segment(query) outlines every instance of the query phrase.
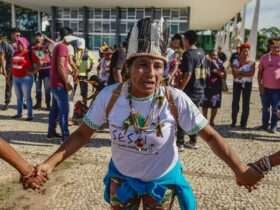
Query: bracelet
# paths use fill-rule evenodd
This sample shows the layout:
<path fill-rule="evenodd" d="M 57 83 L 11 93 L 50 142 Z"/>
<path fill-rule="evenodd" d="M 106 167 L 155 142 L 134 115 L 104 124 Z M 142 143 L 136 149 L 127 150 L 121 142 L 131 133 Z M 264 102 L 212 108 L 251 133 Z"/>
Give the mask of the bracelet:
<path fill-rule="evenodd" d="M 272 170 L 272 167 L 268 156 L 264 156 L 264 157 L 260 159 L 257 163 L 250 163 L 247 165 L 253 168 L 258 172 L 263 175 L 265 175 L 270 171 Z"/>
<path fill-rule="evenodd" d="M 35 176 L 36 174 L 36 169 L 33 167 L 32 171 L 28 174 L 23 176 L 24 175 L 21 176 L 20 181 L 24 183 L 26 181 L 31 177 Z"/>

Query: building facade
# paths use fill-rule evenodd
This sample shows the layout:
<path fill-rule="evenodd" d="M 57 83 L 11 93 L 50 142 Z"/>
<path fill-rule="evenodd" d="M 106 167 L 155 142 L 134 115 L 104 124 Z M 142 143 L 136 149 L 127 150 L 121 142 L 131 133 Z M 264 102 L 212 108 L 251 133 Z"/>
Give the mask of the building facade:
<path fill-rule="evenodd" d="M 51 12 L 52 31 L 54 32 L 53 36 L 57 36 L 57 32 L 60 27 L 69 27 L 73 30 L 75 35 L 85 38 L 87 45 L 90 49 L 98 49 L 101 44 L 105 42 L 111 46 L 119 44 L 124 40 L 126 40 L 127 34 L 135 22 L 140 19 L 146 17 L 151 17 L 155 19 L 159 19 L 162 17 L 167 20 L 170 30 L 170 34 L 181 33 L 185 32 L 189 27 L 190 8 L 91 8 L 87 7 L 79 8 L 62 8 L 52 7 Z"/>

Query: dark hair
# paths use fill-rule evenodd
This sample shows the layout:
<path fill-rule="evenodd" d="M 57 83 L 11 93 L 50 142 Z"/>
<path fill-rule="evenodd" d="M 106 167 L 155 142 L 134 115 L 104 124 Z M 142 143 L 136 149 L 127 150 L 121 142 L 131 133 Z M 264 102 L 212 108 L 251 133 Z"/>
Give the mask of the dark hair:
<path fill-rule="evenodd" d="M 10 34 L 16 33 L 20 33 L 21 32 L 19 28 L 15 27 L 10 29 Z"/>
<path fill-rule="evenodd" d="M 192 45 L 196 44 L 196 43 L 198 39 L 198 37 L 195 31 L 191 30 L 187 31 L 184 33 L 184 38 L 188 40 L 191 46 Z"/>
<path fill-rule="evenodd" d="M 180 47 L 183 48 L 183 40 L 181 35 L 177 33 L 175 34 L 174 35 L 171 39 L 171 41 L 179 40 L 180 44 Z"/>
<path fill-rule="evenodd" d="M 42 33 L 38 31 L 38 32 L 35 33 L 35 36 L 42 36 L 43 34 Z"/>
<path fill-rule="evenodd" d="M 128 47 L 128 43 L 125 41 L 122 42 L 122 47 L 127 48 Z"/>
<path fill-rule="evenodd" d="M 73 34 L 73 30 L 68 27 L 62 27 L 61 29 L 60 27 L 59 34 L 62 40 L 65 36 Z"/>

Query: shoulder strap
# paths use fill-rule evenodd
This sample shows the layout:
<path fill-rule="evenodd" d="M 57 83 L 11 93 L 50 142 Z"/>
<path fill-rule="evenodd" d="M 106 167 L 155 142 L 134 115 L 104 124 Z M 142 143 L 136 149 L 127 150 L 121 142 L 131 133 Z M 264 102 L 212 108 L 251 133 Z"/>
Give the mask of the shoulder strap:
<path fill-rule="evenodd" d="M 170 111 L 172 115 L 176 121 L 176 122 L 178 126 L 178 110 L 176 105 L 174 101 L 174 99 L 172 95 L 171 90 L 168 86 L 165 86 L 165 95 L 168 102 L 168 104 Z"/>
<path fill-rule="evenodd" d="M 108 117 L 115 103 L 119 97 L 122 89 L 122 85 L 124 84 L 119 84 L 115 90 L 113 92 L 109 102 L 106 108 L 106 119 L 108 119 Z"/>

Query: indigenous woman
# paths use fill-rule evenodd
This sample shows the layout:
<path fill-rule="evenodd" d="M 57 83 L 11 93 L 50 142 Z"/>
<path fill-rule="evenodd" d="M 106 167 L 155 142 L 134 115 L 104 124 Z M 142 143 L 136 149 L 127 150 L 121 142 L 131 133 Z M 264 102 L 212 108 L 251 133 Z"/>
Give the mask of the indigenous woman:
<path fill-rule="evenodd" d="M 166 31 L 167 27 L 162 20 L 157 22 L 148 18 L 139 21 L 132 29 L 129 40 L 127 63 L 130 79 L 123 84 L 118 84 L 104 88 L 99 94 L 86 115 L 81 125 L 56 152 L 37 168 L 39 175 L 43 173 L 50 173 L 56 166 L 89 142 L 93 133 L 107 122 L 111 133 L 111 143 L 112 158 L 109 164 L 108 172 L 104 180 L 105 186 L 105 199 L 111 205 L 111 209 L 138 210 L 141 201 L 145 210 L 152 209 L 171 209 L 174 197 L 177 196 L 182 210 L 196 210 L 196 202 L 190 185 L 183 174 L 176 144 L 176 130 L 178 123 L 188 134 L 199 133 L 217 155 L 228 164 L 235 174 L 239 184 L 251 188 L 259 176 L 252 179 L 247 178 L 255 174 L 254 170 L 241 163 L 237 156 L 229 147 L 224 140 L 214 129 L 209 126 L 207 121 L 184 92 L 170 87 L 163 87 L 161 84 L 164 68 L 167 62 L 166 53 L 168 35 Z"/>
<path fill-rule="evenodd" d="M 241 120 L 240 124 L 241 128 L 246 128 L 249 115 L 250 97 L 251 97 L 253 76 L 255 72 L 255 62 L 253 62 L 250 58 L 250 45 L 245 43 L 240 46 L 240 53 L 239 57 L 233 60 L 232 68 L 234 80 L 233 84 L 233 88 L 232 111 L 232 127 L 236 126 L 238 111 L 239 113 L 239 103 L 241 95 L 242 93 L 242 111 Z"/>
<path fill-rule="evenodd" d="M 203 114 L 207 119 L 208 109 L 209 108 L 211 109 L 210 124 L 212 126 L 214 126 L 214 121 L 218 110 L 221 106 L 222 96 L 222 81 L 224 77 L 225 79 L 225 70 L 223 64 L 218 58 L 217 52 L 216 51 L 212 51 L 209 56 L 209 62 L 207 78 L 206 82 L 205 95 L 202 106 L 203 110 Z"/>
<path fill-rule="evenodd" d="M 30 122 L 33 118 L 32 107 L 32 103 L 31 92 L 33 81 L 33 77 L 30 72 L 30 70 L 32 66 L 30 58 L 29 49 L 28 51 L 29 44 L 28 42 L 25 38 L 21 37 L 17 39 L 17 50 L 14 55 L 12 59 L 12 66 L 13 86 L 14 86 L 17 99 L 17 113 L 13 118 L 17 119 L 22 117 L 23 103 L 23 99 L 27 100 L 26 101 L 27 109 L 28 111 L 26 120 Z"/>

